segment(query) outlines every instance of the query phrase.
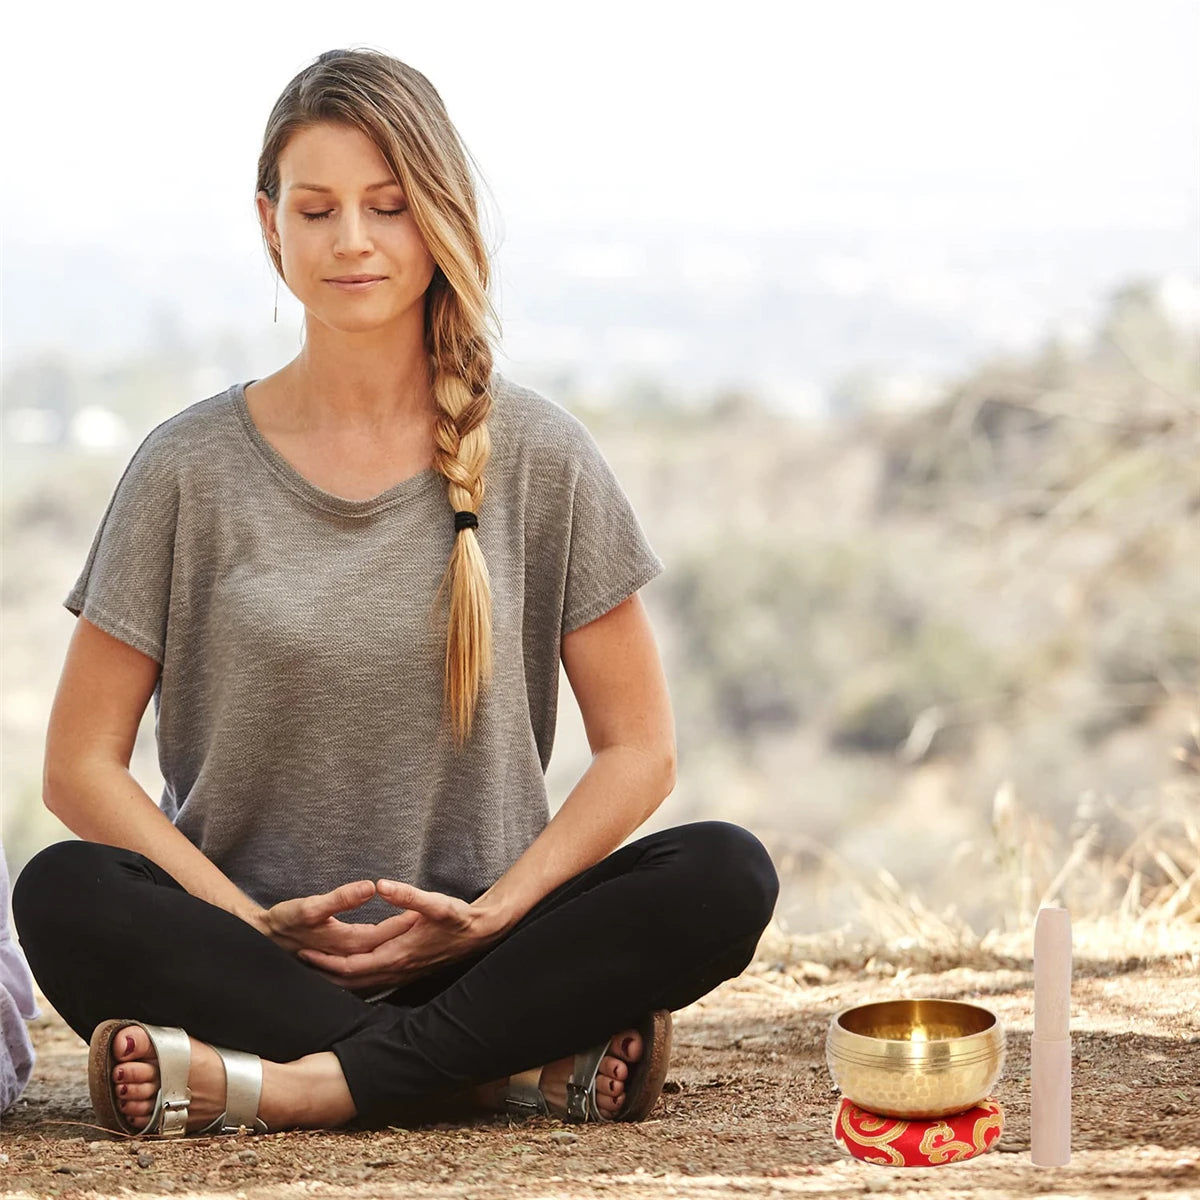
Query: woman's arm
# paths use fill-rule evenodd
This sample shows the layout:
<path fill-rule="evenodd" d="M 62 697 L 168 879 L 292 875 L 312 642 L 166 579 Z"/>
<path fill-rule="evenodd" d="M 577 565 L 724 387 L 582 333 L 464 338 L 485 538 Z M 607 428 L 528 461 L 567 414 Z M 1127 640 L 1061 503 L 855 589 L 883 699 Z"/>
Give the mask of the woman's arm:
<path fill-rule="evenodd" d="M 600 861 L 617 847 L 646 820 L 673 788 L 673 770 L 668 759 L 634 746 L 613 745 L 596 752 L 590 766 L 551 820 L 515 863 L 471 905 L 483 914 L 486 928 L 505 933 L 535 905 L 561 883 Z"/>
<path fill-rule="evenodd" d="M 45 781 L 44 803 L 71 831 L 84 840 L 123 847 L 141 853 L 173 876 L 188 892 L 235 915 L 269 936 L 265 920 L 266 911 L 243 892 L 176 827 L 120 762 L 93 758 L 75 772 L 60 772 Z"/>
<path fill-rule="evenodd" d="M 71 641 L 49 721 L 43 775 L 43 800 L 49 810 L 82 839 L 136 850 L 166 871 L 192 895 L 232 913 L 288 951 L 310 946 L 337 953 L 363 953 L 391 937 L 404 920 L 396 917 L 377 925 L 340 922 L 336 914 L 358 908 L 375 894 L 372 880 L 351 881 L 323 894 L 284 899 L 267 910 L 246 895 L 176 827 L 135 780 L 128 769 L 140 721 L 154 690 L 161 670 L 157 661 L 80 616 Z"/>
<path fill-rule="evenodd" d="M 490 925 L 505 932 L 556 886 L 606 857 L 653 813 L 675 786 L 674 722 L 667 686 L 653 631 L 640 596 L 636 593 L 601 617 L 567 634 L 562 640 L 562 661 L 580 708 L 593 757 L 590 766 L 549 823 L 509 870 L 472 903 Z"/>
<path fill-rule="evenodd" d="M 377 924 L 345 924 L 336 915 L 359 907 L 375 894 L 371 880 L 347 883 L 325 893 L 287 899 L 265 909 L 240 890 L 206 855 L 181 833 L 120 763 L 95 763 L 65 778 L 60 774 L 44 792 L 46 806 L 81 839 L 132 849 L 168 871 L 189 893 L 234 915 L 290 953 L 310 947 L 333 953 L 367 953 L 406 924 L 402 916 Z"/>
<path fill-rule="evenodd" d="M 43 802 L 71 831 L 84 840 L 119 846 L 141 853 L 168 872 L 191 893 L 230 912 L 262 931 L 262 910 L 172 824 L 128 770 L 140 722 L 154 691 L 161 669 L 158 662 L 80 615 L 70 641 L 48 724 L 43 772 Z"/>

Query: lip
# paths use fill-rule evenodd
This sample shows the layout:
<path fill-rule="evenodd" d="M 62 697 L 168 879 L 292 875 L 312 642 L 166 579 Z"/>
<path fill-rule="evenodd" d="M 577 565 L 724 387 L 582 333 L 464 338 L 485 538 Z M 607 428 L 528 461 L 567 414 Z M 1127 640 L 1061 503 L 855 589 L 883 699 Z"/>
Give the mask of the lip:
<path fill-rule="evenodd" d="M 330 279 L 325 281 L 342 290 L 353 292 L 365 291 L 384 281 L 386 277 L 376 276 L 350 276 Z"/>

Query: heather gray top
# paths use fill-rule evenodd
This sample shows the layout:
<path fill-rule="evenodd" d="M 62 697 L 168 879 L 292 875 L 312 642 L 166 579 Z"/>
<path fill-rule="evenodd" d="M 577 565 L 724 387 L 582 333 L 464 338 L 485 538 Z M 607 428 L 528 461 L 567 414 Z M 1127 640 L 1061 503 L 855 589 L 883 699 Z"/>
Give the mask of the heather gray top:
<path fill-rule="evenodd" d="M 492 446 L 477 534 L 489 568 L 493 608 L 495 677 L 482 693 L 471 738 L 460 753 L 440 725 L 447 602 L 427 621 L 455 536 L 445 480 L 431 467 L 366 501 L 337 497 L 306 480 L 262 435 L 250 416 L 242 382 L 190 406 L 155 427 L 134 452 L 104 513 L 80 576 L 63 604 L 162 664 L 154 695 L 159 761 L 165 784 L 159 805 L 185 835 L 251 898 L 265 906 L 362 878 L 393 877 L 471 901 L 519 857 L 549 820 L 545 778 L 555 732 L 561 637 L 611 609 L 664 570 L 624 493 L 587 427 L 564 407 L 495 373 L 489 428 Z M 377 922 L 398 910 L 376 897 L 342 919 Z"/>

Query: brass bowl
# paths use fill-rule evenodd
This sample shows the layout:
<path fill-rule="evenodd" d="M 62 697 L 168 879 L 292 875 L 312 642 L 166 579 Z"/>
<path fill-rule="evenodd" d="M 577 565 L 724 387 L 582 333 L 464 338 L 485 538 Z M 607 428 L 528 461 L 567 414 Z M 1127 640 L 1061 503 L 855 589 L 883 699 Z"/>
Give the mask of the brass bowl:
<path fill-rule="evenodd" d="M 870 1113 L 901 1118 L 932 1118 L 965 1111 L 987 1098 L 1002 1072 L 1005 1054 L 1004 1032 L 994 1012 L 965 1002 L 928 998 L 916 998 L 871 1003 L 844 1009 L 831 1018 L 826 1039 L 826 1059 L 831 1075 L 845 1097 Z"/>

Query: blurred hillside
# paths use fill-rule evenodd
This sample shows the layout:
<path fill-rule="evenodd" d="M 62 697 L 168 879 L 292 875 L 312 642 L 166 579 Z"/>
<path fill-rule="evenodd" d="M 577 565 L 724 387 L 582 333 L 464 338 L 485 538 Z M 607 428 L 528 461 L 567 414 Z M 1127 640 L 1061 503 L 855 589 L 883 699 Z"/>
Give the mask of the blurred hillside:
<path fill-rule="evenodd" d="M 795 931 L 862 919 L 859 877 L 879 869 L 977 931 L 1017 927 L 1055 893 L 1081 911 L 1114 909 L 1136 875 L 1128 849 L 1152 827 L 1178 844 L 1182 864 L 1153 862 L 1134 886 L 1182 888 L 1180 912 L 1200 906 L 1200 780 L 1194 755 L 1200 704 L 1200 338 L 1168 320 L 1148 282 L 1119 288 L 1089 342 L 1071 347 L 1051 338 L 1030 358 L 984 361 L 925 410 L 909 413 L 861 412 L 836 428 L 798 430 L 740 395 L 725 396 L 694 424 L 665 413 L 623 448 L 624 474 L 669 571 L 648 589 L 668 651 L 681 763 L 680 784 L 666 806 L 671 821 L 719 812 L 760 832 L 790 876 L 779 912 Z M 617 447 L 621 435 L 596 412 L 605 446 Z"/>
<path fill-rule="evenodd" d="M 899 891 L 913 890 L 939 919 L 981 931 L 1017 927 L 1050 895 L 1078 908 L 1113 908 L 1128 896 L 1134 872 L 1147 895 L 1171 880 L 1188 920 L 1200 913 L 1200 861 L 1200 750 L 1193 743 L 1200 702 L 1200 338 L 1172 323 L 1149 284 L 1133 282 L 1114 293 L 1090 342 L 1048 340 L 1030 357 L 983 361 L 918 412 L 877 411 L 861 380 L 848 375 L 838 395 L 839 424 L 816 426 L 791 419 L 747 393 L 722 392 L 704 407 L 672 405 L 669 391 L 649 389 L 615 409 L 552 393 L 588 423 L 622 481 L 668 571 L 644 591 L 662 649 L 676 711 L 680 769 L 676 790 L 644 830 L 715 815 L 747 824 L 769 845 L 785 879 L 778 915 L 798 933 L 865 919 L 849 872 L 885 873 Z M 42 844 L 70 834 L 39 803 L 44 726 L 73 619 L 61 605 L 132 446 L 94 453 L 50 442 L 6 449 L 4 523 L 4 844 L 13 874 Z M 213 385 L 190 395 L 169 364 L 131 364 L 121 386 L 125 419 L 143 431 L 185 405 L 263 367 L 189 363 Z M 556 807 L 587 765 L 586 739 L 564 679 L 558 743 L 547 781 Z M 151 706 L 144 720 L 131 769 L 152 796 L 159 792 Z M 1156 833 L 1135 873 L 1127 850 L 1153 823 Z"/>

